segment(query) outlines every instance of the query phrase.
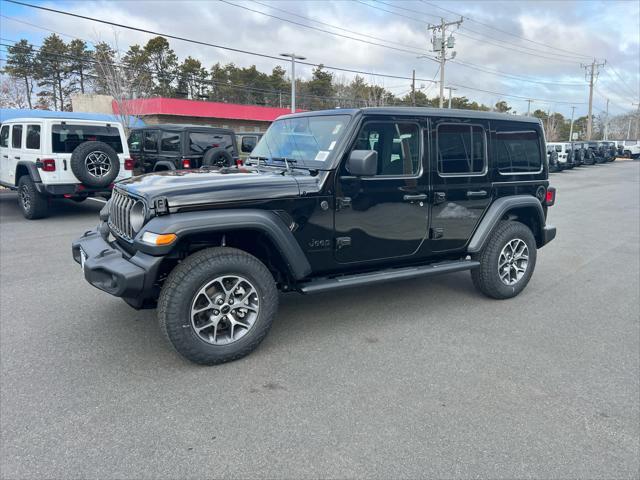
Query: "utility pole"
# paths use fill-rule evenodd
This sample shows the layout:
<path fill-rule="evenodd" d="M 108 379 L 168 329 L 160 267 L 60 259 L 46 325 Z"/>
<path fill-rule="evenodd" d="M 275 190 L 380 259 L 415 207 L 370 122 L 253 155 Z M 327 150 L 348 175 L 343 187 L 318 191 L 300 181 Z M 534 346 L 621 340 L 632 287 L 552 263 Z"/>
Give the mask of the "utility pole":
<path fill-rule="evenodd" d="M 527 112 L 527 116 L 530 116 L 530 111 L 531 103 L 534 101 L 530 99 L 525 100 L 527 101 L 528 105 Z"/>
<path fill-rule="evenodd" d="M 296 55 L 295 53 L 281 53 L 280 56 L 291 58 L 291 64 L 292 68 L 291 77 L 291 112 L 295 114 L 296 106 L 296 88 L 295 65 L 295 60 L 305 60 L 306 57 Z"/>
<path fill-rule="evenodd" d="M 609 112 L 609 99 L 607 98 L 606 108 L 606 112 L 604 128 L 604 140 L 608 140 L 608 132 Z"/>
<path fill-rule="evenodd" d="M 573 134 L 574 118 L 575 106 L 572 106 L 572 112 L 571 117 L 570 130 L 569 141 L 572 142 L 573 140 Z"/>
<path fill-rule="evenodd" d="M 411 98 L 412 106 L 416 106 L 415 89 L 415 70 L 414 68 L 412 75 L 411 95 Z"/>
<path fill-rule="evenodd" d="M 639 140 L 640 122 L 640 103 L 637 104 L 633 103 L 632 106 L 638 105 L 638 109 L 636 113 L 636 121 L 635 136 L 635 140 Z"/>
<path fill-rule="evenodd" d="M 433 51 L 438 53 L 438 58 L 440 62 L 440 88 L 439 107 L 443 109 L 444 101 L 445 64 L 447 60 L 453 60 L 456 55 L 456 51 L 452 52 L 451 56 L 448 59 L 446 53 L 448 48 L 451 49 L 455 46 L 455 39 L 451 34 L 448 39 L 446 38 L 447 28 L 454 25 L 459 27 L 463 22 L 462 16 L 459 21 L 451 22 L 446 23 L 444 18 L 441 18 L 441 22 L 440 25 L 429 25 L 427 30 L 431 30 L 433 34 L 432 39 L 432 45 Z M 441 34 L 439 39 L 437 33 Z"/>
<path fill-rule="evenodd" d="M 448 108 L 451 109 L 452 107 L 452 91 L 458 90 L 456 88 L 452 87 L 444 87 L 449 91 L 448 100 Z"/>
<path fill-rule="evenodd" d="M 586 73 L 585 78 L 588 79 L 589 85 L 589 105 L 587 121 L 587 140 L 591 140 L 592 134 L 592 128 L 593 118 L 592 114 L 593 100 L 593 92 L 594 86 L 598 76 L 598 69 L 605 66 L 606 60 L 602 63 L 598 64 L 595 58 L 591 64 L 581 64 L 581 67 L 584 68 Z"/>

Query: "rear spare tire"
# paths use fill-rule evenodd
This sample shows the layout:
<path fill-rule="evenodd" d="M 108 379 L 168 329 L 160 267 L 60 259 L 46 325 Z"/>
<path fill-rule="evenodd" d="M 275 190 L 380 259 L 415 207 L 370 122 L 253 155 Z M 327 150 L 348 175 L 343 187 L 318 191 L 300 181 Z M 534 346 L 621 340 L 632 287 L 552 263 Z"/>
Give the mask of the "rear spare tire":
<path fill-rule="evenodd" d="M 84 184 L 90 187 L 99 188 L 108 187 L 117 177 L 120 167 L 120 161 L 116 152 L 112 147 L 103 142 L 93 141 L 89 141 L 81 144 L 73 151 L 70 161 L 71 169 L 77 178 Z"/>
<path fill-rule="evenodd" d="M 227 167 L 233 165 L 233 157 L 227 150 L 220 148 L 209 149 L 203 156 L 202 166 L 209 167 Z"/>

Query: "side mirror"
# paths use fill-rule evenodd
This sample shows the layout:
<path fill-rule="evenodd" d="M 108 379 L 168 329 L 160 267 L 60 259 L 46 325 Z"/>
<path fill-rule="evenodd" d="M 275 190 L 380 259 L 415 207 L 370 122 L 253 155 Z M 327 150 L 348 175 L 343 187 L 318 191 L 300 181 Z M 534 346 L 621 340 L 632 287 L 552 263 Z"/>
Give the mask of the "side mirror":
<path fill-rule="evenodd" d="M 378 158 L 378 153 L 374 150 L 353 150 L 350 155 L 347 164 L 348 172 L 355 176 L 373 176 L 377 174 Z"/>

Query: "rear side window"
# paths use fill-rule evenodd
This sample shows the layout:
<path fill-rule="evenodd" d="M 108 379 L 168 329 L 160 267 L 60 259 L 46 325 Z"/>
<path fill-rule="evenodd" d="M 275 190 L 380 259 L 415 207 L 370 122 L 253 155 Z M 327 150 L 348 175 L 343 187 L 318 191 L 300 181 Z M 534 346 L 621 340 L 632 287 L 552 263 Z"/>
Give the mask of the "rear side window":
<path fill-rule="evenodd" d="M 499 173 L 510 174 L 540 172 L 542 168 L 542 157 L 540 153 L 540 143 L 537 131 L 507 131 L 502 132 L 497 132 L 496 137 L 497 160 Z"/>
<path fill-rule="evenodd" d="M 257 137 L 253 136 L 244 136 L 243 138 L 242 136 L 241 147 L 241 151 L 247 153 L 251 153 L 252 151 L 255 147 L 257 143 Z"/>
<path fill-rule="evenodd" d="M 21 125 L 13 125 L 12 134 L 12 148 L 18 148 L 16 149 L 22 148 L 22 136 L 23 126 Z"/>
<path fill-rule="evenodd" d="M 144 132 L 144 151 L 149 152 L 157 152 L 158 135 L 158 131 L 152 130 L 148 130 Z"/>
<path fill-rule="evenodd" d="M 161 150 L 167 152 L 180 152 L 180 132 L 163 131 L 161 138 Z"/>
<path fill-rule="evenodd" d="M 473 125 L 451 124 L 438 124 L 437 129 L 437 161 L 438 173 L 443 176 L 452 175 L 483 175 L 486 171 L 486 139 L 484 127 Z"/>
<path fill-rule="evenodd" d="M 191 132 L 189 135 L 189 147 L 192 153 L 202 153 L 211 148 L 223 148 L 233 154 L 233 144 L 231 135 L 205 132 Z"/>
<path fill-rule="evenodd" d="M 141 151 L 142 139 L 142 135 L 140 131 L 133 131 L 130 135 L 128 140 L 129 150 L 133 152 L 139 152 Z"/>
<path fill-rule="evenodd" d="M 40 150 L 40 141 L 41 125 L 27 125 L 26 146 L 27 149 L 33 149 Z"/>
<path fill-rule="evenodd" d="M 5 125 L 1 127 L 0 132 L 0 147 L 8 147 L 9 133 L 9 125 Z"/>
<path fill-rule="evenodd" d="M 119 130 L 116 127 L 104 125 L 90 125 L 70 124 L 52 124 L 52 153 L 72 153 L 76 147 L 85 142 L 90 141 L 97 141 L 105 143 L 110 146 L 118 153 L 123 153 L 123 147 Z"/>

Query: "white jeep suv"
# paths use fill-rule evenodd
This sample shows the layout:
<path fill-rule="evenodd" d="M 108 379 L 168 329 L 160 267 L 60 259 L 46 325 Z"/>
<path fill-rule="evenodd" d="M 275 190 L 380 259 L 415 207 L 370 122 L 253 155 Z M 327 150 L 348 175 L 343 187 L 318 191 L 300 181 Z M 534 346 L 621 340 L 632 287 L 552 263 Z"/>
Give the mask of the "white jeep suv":
<path fill-rule="evenodd" d="M 3 122 L 0 128 L 0 185 L 18 191 L 18 203 L 25 217 L 29 219 L 42 218 L 48 214 L 49 198 L 60 197 L 81 201 L 90 196 L 109 196 L 114 182 L 131 177 L 133 168 L 123 127 L 119 122 L 68 119 L 61 118 L 18 118 Z"/>

